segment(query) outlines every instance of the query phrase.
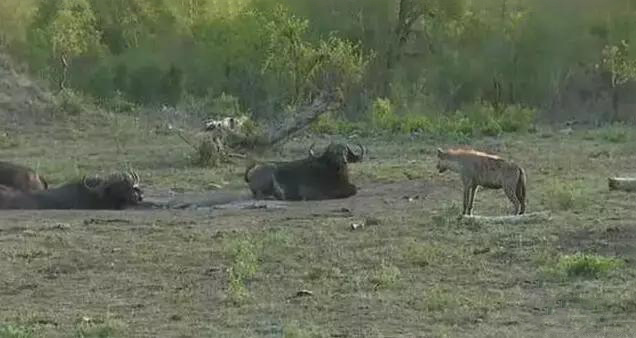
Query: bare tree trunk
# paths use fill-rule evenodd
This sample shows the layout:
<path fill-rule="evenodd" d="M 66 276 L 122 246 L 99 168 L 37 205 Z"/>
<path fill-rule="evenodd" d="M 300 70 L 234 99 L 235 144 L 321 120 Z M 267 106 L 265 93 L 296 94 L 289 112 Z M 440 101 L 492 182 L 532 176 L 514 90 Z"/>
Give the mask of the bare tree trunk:
<path fill-rule="evenodd" d="M 69 66 L 65 55 L 61 53 L 60 60 L 62 67 L 61 77 L 59 83 L 59 90 L 61 91 L 65 89 L 65 86 L 67 78 L 68 70 Z"/>
<path fill-rule="evenodd" d="M 612 89 L 611 103 L 612 107 L 612 116 L 610 122 L 617 122 L 619 118 L 619 90 L 618 86 L 613 86 Z"/>
<path fill-rule="evenodd" d="M 385 75 L 383 81 L 382 95 L 387 96 L 389 91 L 389 87 L 391 80 L 392 71 L 397 63 L 399 62 L 403 48 L 407 41 L 409 36 L 412 32 L 412 28 L 415 23 L 425 13 L 422 7 L 415 4 L 415 0 L 399 0 L 398 16 L 396 25 L 394 31 L 394 39 L 390 43 L 386 54 Z"/>

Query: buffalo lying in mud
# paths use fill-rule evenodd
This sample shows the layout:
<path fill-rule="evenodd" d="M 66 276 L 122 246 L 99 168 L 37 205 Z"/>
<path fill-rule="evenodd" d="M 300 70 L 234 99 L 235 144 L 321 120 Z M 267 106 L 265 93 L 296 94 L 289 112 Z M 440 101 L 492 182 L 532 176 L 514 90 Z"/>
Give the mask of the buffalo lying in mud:
<path fill-rule="evenodd" d="M 65 184 L 59 187 L 49 189 L 44 191 L 28 192 L 21 191 L 8 186 L 0 185 L 0 209 L 113 209 L 118 210 L 139 204 L 143 198 L 143 193 L 139 186 L 139 176 L 135 173 L 117 173 L 105 178 L 93 177 L 85 177 L 77 181 Z"/>
<path fill-rule="evenodd" d="M 0 161 L 0 184 L 23 192 L 40 191 L 48 189 L 48 184 L 43 177 L 39 175 L 32 169 L 22 165 L 8 162 Z"/>
<path fill-rule="evenodd" d="M 279 200 L 319 200 L 344 198 L 356 195 L 357 187 L 349 182 L 348 164 L 362 161 L 365 153 L 364 146 L 357 144 L 361 151 L 357 154 L 353 152 L 349 145 L 337 143 L 331 143 L 320 156 L 315 155 L 312 144 L 307 158 L 286 162 L 278 162 L 258 164 L 254 164 L 248 167 L 245 173 L 245 179 L 254 197 L 260 199 L 272 197 Z"/>

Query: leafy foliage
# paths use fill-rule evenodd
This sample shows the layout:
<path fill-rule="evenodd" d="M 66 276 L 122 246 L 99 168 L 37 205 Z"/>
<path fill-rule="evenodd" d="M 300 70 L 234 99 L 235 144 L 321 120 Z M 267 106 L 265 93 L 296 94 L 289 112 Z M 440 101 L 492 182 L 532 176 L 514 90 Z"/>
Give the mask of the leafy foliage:
<path fill-rule="evenodd" d="M 602 102 L 600 93 L 613 92 L 612 105 L 600 107 L 615 114 L 622 98 L 614 89 L 628 86 L 636 77 L 633 41 L 635 33 L 630 27 L 635 11 L 622 0 L 580 4 L 550 1 L 488 0 L 483 1 L 441 0 L 296 1 L 252 0 L 230 1 L 206 0 L 169 1 L 141 0 L 4 0 L 0 5 L 0 46 L 24 58 L 33 72 L 47 79 L 57 79 L 68 70 L 69 89 L 96 97 L 100 103 L 119 102 L 114 106 L 126 106 L 123 101 L 133 104 L 177 106 L 185 101 L 206 100 L 226 94 L 237 98 L 241 110 L 267 120 L 276 120 L 323 91 L 340 92 L 345 104 L 336 120 L 354 120 L 370 122 L 377 128 L 399 132 L 432 129 L 465 135 L 476 132 L 492 135 L 526 129 L 538 113 L 555 113 L 569 106 L 561 97 L 573 95 L 585 84 L 594 84 L 595 100 Z M 371 111 L 380 112 L 379 100 L 390 102 L 392 113 L 379 120 L 366 114 Z M 59 62 L 62 55 L 68 59 L 68 69 Z"/>

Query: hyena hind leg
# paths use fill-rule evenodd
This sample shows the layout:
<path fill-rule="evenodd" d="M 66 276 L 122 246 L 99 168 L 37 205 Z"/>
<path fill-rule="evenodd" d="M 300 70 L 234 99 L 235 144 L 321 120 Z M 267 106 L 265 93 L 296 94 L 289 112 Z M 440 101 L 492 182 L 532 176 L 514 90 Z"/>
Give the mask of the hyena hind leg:
<path fill-rule="evenodd" d="M 520 182 L 517 184 L 516 191 L 516 196 L 520 203 L 520 209 L 519 214 L 524 214 L 526 210 L 527 199 L 526 196 L 526 191 L 525 182 Z"/>
<path fill-rule="evenodd" d="M 521 203 L 518 198 L 516 192 L 515 186 L 505 186 L 504 189 L 506 195 L 514 207 L 514 215 L 521 214 L 522 207 L 521 209 Z"/>

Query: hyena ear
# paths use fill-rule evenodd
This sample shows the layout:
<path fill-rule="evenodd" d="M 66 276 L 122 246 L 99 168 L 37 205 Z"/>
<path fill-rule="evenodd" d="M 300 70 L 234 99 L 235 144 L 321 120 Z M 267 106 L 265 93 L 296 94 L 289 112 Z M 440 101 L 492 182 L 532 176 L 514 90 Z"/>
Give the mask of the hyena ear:
<path fill-rule="evenodd" d="M 437 156 L 440 157 L 444 154 L 444 152 L 441 148 L 437 148 Z"/>

